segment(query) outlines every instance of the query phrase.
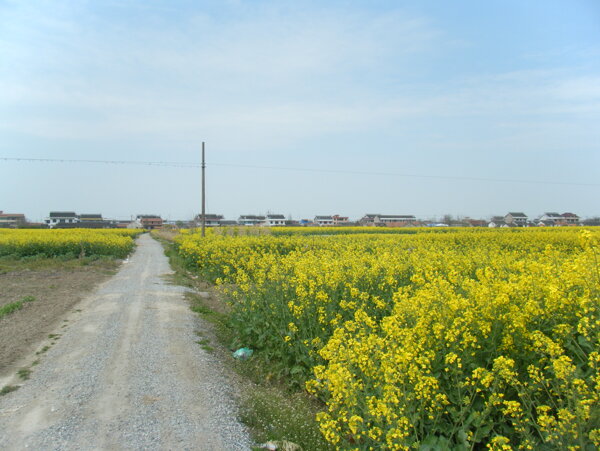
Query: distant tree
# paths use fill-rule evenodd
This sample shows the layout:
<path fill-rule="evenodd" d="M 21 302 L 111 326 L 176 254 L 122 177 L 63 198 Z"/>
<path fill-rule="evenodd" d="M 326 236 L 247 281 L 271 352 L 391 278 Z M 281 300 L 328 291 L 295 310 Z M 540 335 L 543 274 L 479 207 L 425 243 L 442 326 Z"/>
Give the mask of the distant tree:
<path fill-rule="evenodd" d="M 589 218 L 582 221 L 582 224 L 588 226 L 600 226 L 600 217 L 592 217 L 594 218 Z"/>

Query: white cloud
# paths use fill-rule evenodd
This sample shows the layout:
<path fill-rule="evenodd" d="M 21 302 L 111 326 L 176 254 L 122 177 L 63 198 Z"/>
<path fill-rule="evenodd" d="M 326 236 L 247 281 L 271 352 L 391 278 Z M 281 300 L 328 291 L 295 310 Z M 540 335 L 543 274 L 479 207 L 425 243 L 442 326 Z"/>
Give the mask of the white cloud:
<path fill-rule="evenodd" d="M 202 132 L 228 142 L 234 139 L 231 132 L 250 143 L 277 145 L 300 138 L 348 131 L 393 130 L 397 122 L 458 120 L 471 117 L 486 118 L 498 124 L 513 123 L 512 119 L 528 117 L 527 122 L 551 122 L 553 116 L 600 113 L 600 79 L 561 68 L 520 70 L 459 78 L 438 82 L 403 83 L 396 74 L 404 67 L 407 73 L 423 54 L 433 58 L 448 39 L 425 18 L 413 16 L 400 11 L 385 14 L 323 9 L 317 13 L 268 7 L 251 14 L 243 6 L 235 5 L 238 14 L 224 20 L 201 11 L 172 23 L 155 17 L 140 22 L 128 20 L 121 6 L 114 22 L 68 3 L 56 8 L 52 1 L 37 8 L 18 4 L 12 11 L 10 32 L 0 32 L 0 51 L 7 57 L 0 69 L 0 116 L 3 130 L 57 139 L 120 139 L 150 135 L 157 139 Z"/>

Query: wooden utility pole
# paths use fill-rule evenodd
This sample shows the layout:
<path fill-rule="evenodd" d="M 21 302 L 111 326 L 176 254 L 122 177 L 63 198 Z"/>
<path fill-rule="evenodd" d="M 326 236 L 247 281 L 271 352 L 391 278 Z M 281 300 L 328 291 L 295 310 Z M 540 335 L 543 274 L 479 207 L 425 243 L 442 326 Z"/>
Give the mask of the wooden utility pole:
<path fill-rule="evenodd" d="M 205 179 L 205 144 L 206 143 L 202 142 L 202 162 L 201 166 L 202 170 L 202 201 L 201 224 L 202 224 L 201 233 L 202 237 L 206 236 L 205 235 Z"/>

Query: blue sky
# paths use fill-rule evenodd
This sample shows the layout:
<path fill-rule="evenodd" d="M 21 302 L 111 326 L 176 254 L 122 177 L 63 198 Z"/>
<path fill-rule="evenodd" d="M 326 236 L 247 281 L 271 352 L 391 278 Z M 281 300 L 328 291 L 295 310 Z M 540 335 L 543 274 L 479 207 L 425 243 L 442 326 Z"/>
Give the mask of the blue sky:
<path fill-rule="evenodd" d="M 207 144 L 207 210 L 234 218 L 241 214 L 273 212 L 300 218 L 337 213 L 357 218 L 366 213 L 412 214 L 425 218 L 447 214 L 483 217 L 519 210 L 534 218 L 546 211 L 572 211 L 584 217 L 600 214 L 600 3 L 594 0 L 534 1 L 368 1 L 291 2 L 279 1 L 0 1 L 0 157 L 199 162 L 202 140 Z M 32 219 L 43 219 L 51 209 L 103 213 L 105 217 L 124 218 L 140 213 L 157 213 L 171 219 L 187 219 L 200 210 L 200 170 L 187 168 L 0 161 L 0 210 L 25 213 Z M 340 171 L 320 172 L 251 168 L 247 165 Z"/>

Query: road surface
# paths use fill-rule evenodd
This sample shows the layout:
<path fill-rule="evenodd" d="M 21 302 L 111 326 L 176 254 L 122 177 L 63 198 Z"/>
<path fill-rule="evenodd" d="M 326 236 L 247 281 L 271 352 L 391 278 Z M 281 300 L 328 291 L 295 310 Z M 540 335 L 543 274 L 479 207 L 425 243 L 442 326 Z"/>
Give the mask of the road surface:
<path fill-rule="evenodd" d="M 137 250 L 113 278 L 99 286 L 93 294 L 84 299 L 56 333 L 62 335 L 33 368 L 31 376 L 19 390 L 0 397 L 0 449 L 5 450 L 120 450 L 235 450 L 250 449 L 251 442 L 246 430 L 237 420 L 232 388 L 217 359 L 198 345 L 196 332 L 202 329 L 201 321 L 190 311 L 184 296 L 185 288 L 168 284 L 163 277 L 171 272 L 161 245 L 146 234 L 138 239 Z"/>

